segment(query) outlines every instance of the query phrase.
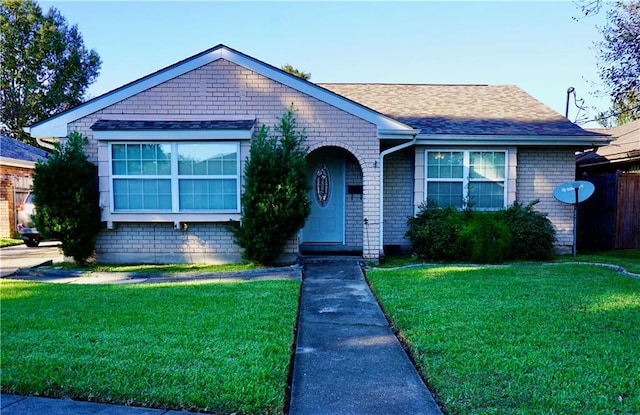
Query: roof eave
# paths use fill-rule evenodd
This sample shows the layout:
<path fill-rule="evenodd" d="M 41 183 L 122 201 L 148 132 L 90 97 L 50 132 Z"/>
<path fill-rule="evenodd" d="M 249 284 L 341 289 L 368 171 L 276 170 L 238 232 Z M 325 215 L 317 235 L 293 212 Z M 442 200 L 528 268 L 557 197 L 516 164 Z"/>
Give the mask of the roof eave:
<path fill-rule="evenodd" d="M 603 146 L 609 143 L 609 138 L 605 136 L 550 136 L 542 135 L 538 136 L 530 135 L 473 135 L 451 134 L 418 134 L 417 139 L 417 144 L 426 145 L 508 145 L 531 146 L 565 146 L 587 148 L 598 147 Z"/>
<path fill-rule="evenodd" d="M 299 78 L 270 65 L 223 45 L 212 48 L 111 91 L 78 106 L 25 128 L 24 131 L 35 137 L 65 137 L 67 133 L 67 125 L 76 120 L 114 104 L 155 86 L 195 69 L 220 59 L 224 59 L 241 66 L 347 112 L 377 126 L 378 130 L 402 131 L 413 131 L 413 128 L 401 122 L 377 112 L 308 81 Z"/>
<path fill-rule="evenodd" d="M 6 166 L 17 167 L 22 168 L 35 169 L 36 163 L 35 161 L 22 160 L 8 157 L 0 156 L 0 164 Z"/>

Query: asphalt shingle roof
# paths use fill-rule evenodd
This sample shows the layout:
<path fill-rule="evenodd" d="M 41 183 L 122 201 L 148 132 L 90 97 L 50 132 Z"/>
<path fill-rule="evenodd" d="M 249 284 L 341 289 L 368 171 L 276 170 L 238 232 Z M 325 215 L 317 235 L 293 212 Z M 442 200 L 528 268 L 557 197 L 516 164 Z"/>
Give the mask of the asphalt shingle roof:
<path fill-rule="evenodd" d="M 421 130 L 421 134 L 490 135 L 510 135 L 597 136 L 597 133 L 585 131 L 516 86 L 508 85 L 444 85 L 422 84 L 371 84 L 323 83 L 318 85 L 381 113 Z"/>
<path fill-rule="evenodd" d="M 579 165 L 605 163 L 611 160 L 622 160 L 640 157 L 640 119 L 608 130 L 606 129 L 594 129 L 594 132 L 606 133 L 612 135 L 612 140 L 610 144 L 599 148 L 595 151 L 586 152 L 578 155 L 576 159 Z"/>
<path fill-rule="evenodd" d="M 34 162 L 44 160 L 51 154 L 46 151 L 28 144 L 4 135 L 0 135 L 0 156 L 13 159 Z"/>
<path fill-rule="evenodd" d="M 213 130 L 250 130 L 253 126 L 256 120 L 213 120 L 179 121 L 120 120 L 99 120 L 90 127 L 95 131 L 118 130 Z"/>

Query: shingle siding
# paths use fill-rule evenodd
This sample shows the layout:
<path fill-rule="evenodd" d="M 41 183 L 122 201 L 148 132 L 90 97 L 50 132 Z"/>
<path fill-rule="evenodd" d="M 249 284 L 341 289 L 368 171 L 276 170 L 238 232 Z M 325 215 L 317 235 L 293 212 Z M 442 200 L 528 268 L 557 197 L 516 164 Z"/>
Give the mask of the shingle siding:
<path fill-rule="evenodd" d="M 86 151 L 91 161 L 98 164 L 101 188 L 101 200 L 103 209 L 109 210 L 109 170 L 107 145 L 94 139 L 90 128 L 98 119 L 117 119 L 124 116 L 140 115 L 148 119 L 165 120 L 193 116 L 205 116 L 256 117 L 256 131 L 261 125 L 274 126 L 289 106 L 293 104 L 298 127 L 306 129 L 309 150 L 326 146 L 337 146 L 350 152 L 362 167 L 364 192 L 362 203 L 362 215 L 372 218 L 378 218 L 378 172 L 373 163 L 378 160 L 379 147 L 376 126 L 341 110 L 242 67 L 221 59 L 184 74 L 78 120 L 68 125 L 69 132 L 77 129 L 90 138 Z M 239 254 L 240 250 L 232 241 L 230 234 L 222 230 L 223 224 L 211 223 L 198 225 L 198 246 L 194 242 L 184 245 L 184 232 L 174 229 L 173 223 L 142 224 L 128 223 L 116 223 L 116 229 L 103 231 L 98 238 L 98 260 L 133 257 L 137 254 L 150 254 L 160 262 L 173 261 L 182 258 L 189 263 L 188 254 L 202 253 L 204 260 L 217 253 L 222 257 Z M 365 258 L 378 258 L 378 228 L 376 222 L 370 225 L 370 236 L 363 249 Z M 356 244 L 359 237 L 362 245 L 362 229 L 359 236 L 357 220 L 349 220 L 355 233 L 350 241 Z M 249 142 L 243 142 L 242 154 L 244 171 L 244 158 L 248 153 Z M 155 237 L 160 230 L 163 234 L 162 241 Z M 298 242 L 291 242 L 296 249 Z M 202 243 L 206 248 L 199 248 Z"/>

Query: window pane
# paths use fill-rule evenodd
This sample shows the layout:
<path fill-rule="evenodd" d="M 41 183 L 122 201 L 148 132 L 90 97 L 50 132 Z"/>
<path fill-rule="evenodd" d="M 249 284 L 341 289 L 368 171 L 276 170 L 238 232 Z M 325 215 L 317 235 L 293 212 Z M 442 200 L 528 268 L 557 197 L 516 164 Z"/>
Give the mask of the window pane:
<path fill-rule="evenodd" d="M 453 207 L 462 208 L 463 196 L 462 192 L 463 187 L 461 182 L 429 182 L 427 188 L 427 199 L 438 207 L 453 206 Z"/>
<path fill-rule="evenodd" d="M 157 162 L 157 174 L 160 175 L 170 175 L 171 173 L 171 165 L 170 161 L 169 161 L 162 160 Z"/>
<path fill-rule="evenodd" d="M 237 209 L 237 199 L 235 195 L 228 195 L 224 197 L 224 204 L 223 208 L 226 209 Z"/>
<path fill-rule="evenodd" d="M 158 144 L 156 145 L 157 149 L 157 159 L 160 160 L 170 160 L 171 158 L 171 145 L 169 144 Z"/>
<path fill-rule="evenodd" d="M 167 179 L 156 180 L 156 179 L 116 179 L 113 181 L 114 203 L 114 209 L 119 210 L 171 210 L 171 182 Z"/>
<path fill-rule="evenodd" d="M 237 173 L 237 165 L 236 154 L 234 153 L 235 154 L 225 156 L 224 158 L 223 165 L 223 174 L 228 175 L 236 175 Z"/>
<path fill-rule="evenodd" d="M 141 145 L 137 144 L 127 144 L 127 159 L 132 160 L 130 159 L 135 159 L 137 160 L 141 158 Z"/>
<path fill-rule="evenodd" d="M 427 152 L 427 178 L 463 178 L 463 152 Z"/>
<path fill-rule="evenodd" d="M 471 182 L 469 185 L 469 191 L 470 203 L 472 207 L 482 209 L 498 209 L 504 207 L 504 182 Z"/>
<path fill-rule="evenodd" d="M 141 175 L 142 173 L 142 169 L 141 162 L 139 161 L 128 161 L 127 164 L 127 174 L 130 175 Z"/>
<path fill-rule="evenodd" d="M 142 164 L 142 174 L 145 175 L 156 175 L 157 173 L 157 166 L 155 161 L 143 161 Z"/>
<path fill-rule="evenodd" d="M 237 171 L 236 167 L 238 154 L 237 153 L 237 144 L 221 143 L 183 143 L 178 145 L 179 173 L 181 175 L 236 175 Z M 223 164 L 228 162 L 230 165 Z"/>
<path fill-rule="evenodd" d="M 112 169 L 114 175 L 126 175 L 127 170 L 126 167 L 126 162 L 124 161 L 115 161 L 114 160 Z"/>
<path fill-rule="evenodd" d="M 180 210 L 187 210 L 191 209 L 198 210 L 207 210 L 237 209 L 237 183 L 236 179 L 227 179 L 223 180 L 215 179 L 181 179 L 179 182 L 179 190 Z"/>
<path fill-rule="evenodd" d="M 113 144 L 112 147 L 112 157 L 114 160 L 119 159 L 125 159 L 126 157 L 126 148 L 124 144 Z"/>
<path fill-rule="evenodd" d="M 471 179 L 478 178 L 497 181 L 505 178 L 505 152 L 470 152 L 470 167 L 469 176 Z"/>
<path fill-rule="evenodd" d="M 157 159 L 156 158 L 156 147 L 158 147 L 154 144 L 146 144 L 142 145 L 142 159 L 153 160 Z"/>
<path fill-rule="evenodd" d="M 143 208 L 143 199 L 141 194 L 130 194 L 129 197 L 129 209 L 136 210 L 142 210 Z"/>

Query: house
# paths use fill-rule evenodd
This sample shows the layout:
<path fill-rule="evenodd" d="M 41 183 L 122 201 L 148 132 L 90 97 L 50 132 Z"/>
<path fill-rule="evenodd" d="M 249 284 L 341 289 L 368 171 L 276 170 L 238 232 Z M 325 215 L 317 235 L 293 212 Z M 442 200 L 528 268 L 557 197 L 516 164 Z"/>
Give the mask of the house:
<path fill-rule="evenodd" d="M 0 237 L 14 237 L 16 232 L 16 207 L 23 202 L 30 190 L 36 162 L 45 160 L 50 153 L 43 150 L 1 134 L 0 137 Z"/>
<path fill-rule="evenodd" d="M 262 125 L 273 126 L 291 104 L 298 124 L 307 134 L 309 176 L 321 181 L 311 189 L 312 212 L 300 234 L 287 247 L 283 258 L 293 259 L 302 251 L 359 251 L 365 259 L 377 260 L 382 251 L 407 248 L 406 221 L 426 198 L 460 207 L 469 199 L 476 209 L 499 209 L 519 200 L 525 203 L 539 198 L 538 210 L 547 212 L 557 230 L 559 250 L 572 246 L 572 208 L 555 201 L 551 192 L 556 185 L 575 177 L 574 151 L 608 143 L 606 136 L 583 130 L 514 86 L 462 85 L 313 84 L 226 46 L 219 45 L 26 128 L 32 136 L 41 138 L 64 137 L 75 129 L 90 138 L 85 152 L 98 165 L 102 213 L 105 229 L 97 240 L 96 255 L 103 262 L 228 262 L 240 259 L 240 251 L 227 227 L 229 220 L 240 220 L 242 175 L 252 139 Z"/>
<path fill-rule="evenodd" d="M 595 191 L 591 198 L 579 205 L 578 220 L 581 225 L 578 228 L 578 247 L 586 249 L 623 249 L 640 248 L 640 119 L 608 130 L 591 130 L 596 132 L 609 134 L 612 138 L 611 143 L 602 147 L 582 152 L 576 156 L 577 172 L 577 179 L 590 181 L 595 185 Z"/>

